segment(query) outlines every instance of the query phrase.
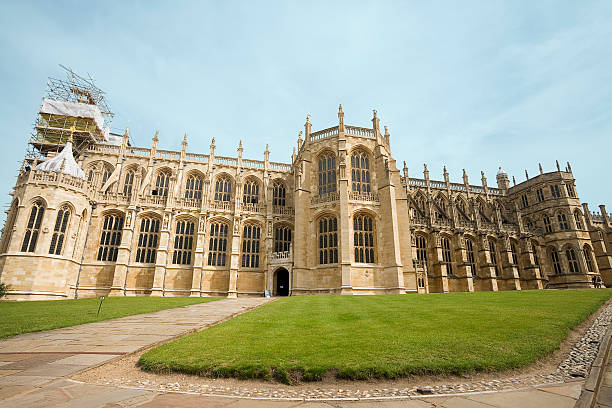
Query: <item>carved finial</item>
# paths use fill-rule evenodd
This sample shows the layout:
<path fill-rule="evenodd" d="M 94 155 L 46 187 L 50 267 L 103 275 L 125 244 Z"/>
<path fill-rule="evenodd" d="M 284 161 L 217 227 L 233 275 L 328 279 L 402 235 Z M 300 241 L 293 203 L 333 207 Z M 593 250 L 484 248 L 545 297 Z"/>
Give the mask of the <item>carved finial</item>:
<path fill-rule="evenodd" d="M 269 145 L 270 144 L 266 143 L 265 152 L 268 152 L 269 154 Z"/>
<path fill-rule="evenodd" d="M 307 114 L 306 121 L 307 124 L 310 124 L 310 119 L 311 115 L 309 114 Z"/>
<path fill-rule="evenodd" d="M 388 129 L 388 127 L 386 126 L 384 126 L 385 134 L 384 134 L 386 138 L 387 136 L 387 139 L 390 135 Z"/>
<path fill-rule="evenodd" d="M 512 176 L 513 184 L 513 186 L 516 186 L 516 181 L 514 176 Z"/>
<path fill-rule="evenodd" d="M 215 146 L 215 138 L 213 137 L 211 142 L 211 146 Z"/>
<path fill-rule="evenodd" d="M 557 171 L 560 171 L 560 166 L 558 160 L 556 160 L 556 165 Z"/>
<path fill-rule="evenodd" d="M 572 171 L 572 169 L 569 160 L 567 163 L 567 171 L 571 173 Z"/>
<path fill-rule="evenodd" d="M 376 109 L 373 109 L 373 118 L 377 118 L 377 113 Z"/>
<path fill-rule="evenodd" d="M 156 129 L 155 134 L 153 140 L 153 141 L 158 142 L 159 140 L 159 131 L 157 130 Z"/>
<path fill-rule="evenodd" d="M 339 113 L 342 113 L 343 112 L 342 105 L 341 103 L 339 106 Z"/>
<path fill-rule="evenodd" d="M 302 131 L 299 131 L 298 138 L 299 141 L 302 141 Z"/>
<path fill-rule="evenodd" d="M 187 134 L 185 133 L 184 135 L 183 142 L 187 142 Z"/>
<path fill-rule="evenodd" d="M 238 149 L 239 151 L 243 150 L 242 142 L 240 139 Z"/>
<path fill-rule="evenodd" d="M 126 127 L 125 130 L 123 137 L 125 138 L 129 138 L 130 130 L 129 132 L 129 127 Z"/>
<path fill-rule="evenodd" d="M 539 167 L 539 170 L 540 174 L 543 174 L 543 169 L 541 163 L 538 163 Z"/>
<path fill-rule="evenodd" d="M 528 172 L 529 171 L 525 170 L 525 174 L 527 181 L 529 179 Z"/>
<path fill-rule="evenodd" d="M 448 174 L 446 166 L 444 164 L 443 169 L 443 174 Z"/>
<path fill-rule="evenodd" d="M 425 172 L 428 171 L 427 165 L 428 164 L 424 163 L 424 170 Z"/>

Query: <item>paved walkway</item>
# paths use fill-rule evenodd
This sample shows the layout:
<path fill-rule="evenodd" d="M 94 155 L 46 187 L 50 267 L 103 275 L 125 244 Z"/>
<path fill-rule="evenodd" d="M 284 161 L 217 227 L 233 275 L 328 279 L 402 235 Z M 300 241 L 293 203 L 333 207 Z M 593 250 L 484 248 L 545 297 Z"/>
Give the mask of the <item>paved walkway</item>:
<path fill-rule="evenodd" d="M 581 391 L 583 381 L 555 386 L 546 386 L 520 391 L 485 393 L 459 396 L 427 397 L 397 400 L 326 401 L 273 401 L 205 396 L 182 393 L 165 393 L 156 391 L 79 383 L 66 378 L 78 372 L 104 363 L 121 355 L 133 352 L 207 326 L 258 306 L 268 301 L 262 298 L 241 298 L 224 300 L 185 307 L 44 332 L 26 334 L 0 341 L 0 407 L 101 407 L 110 408 L 145 407 L 149 408 L 160 407 L 283 407 L 320 408 L 337 407 L 458 408 L 467 407 L 484 408 L 489 407 L 519 408 L 573 407 Z"/>

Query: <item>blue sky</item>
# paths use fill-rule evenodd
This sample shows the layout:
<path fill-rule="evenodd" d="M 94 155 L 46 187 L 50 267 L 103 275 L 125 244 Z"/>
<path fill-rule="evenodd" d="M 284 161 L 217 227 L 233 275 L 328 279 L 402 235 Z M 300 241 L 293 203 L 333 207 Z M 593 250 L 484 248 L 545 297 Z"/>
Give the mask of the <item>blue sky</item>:
<path fill-rule="evenodd" d="M 346 124 L 369 127 L 373 108 L 377 109 L 383 125 L 389 125 L 393 155 L 400 163 L 406 159 L 412 177 L 422 177 L 423 163 L 427 162 L 432 178 L 440 178 L 445 164 L 453 181 L 461 180 L 461 168 L 465 168 L 473 184 L 479 183 L 482 169 L 493 186 L 498 163 L 519 181 L 524 180 L 524 170 L 535 176 L 540 161 L 547 172 L 554 169 L 555 159 L 572 162 L 579 197 L 594 209 L 601 203 L 612 205 L 610 182 L 612 136 L 612 1 L 487 1 L 474 2 L 371 1 L 323 2 L 310 1 L 122 2 L 3 2 L 0 6 L 0 105 L 3 147 L 0 157 L 0 192 L 10 192 L 49 76 L 63 76 L 58 64 L 64 64 L 81 73 L 90 73 L 105 92 L 116 116 L 112 127 L 117 130 L 129 125 L 135 145 L 150 146 L 155 129 L 160 129 L 160 148 L 179 149 L 183 134 L 188 133 L 189 151 L 207 152 L 212 137 L 216 138 L 218 155 L 235 155 L 239 139 L 243 141 L 246 157 L 262 159 L 266 142 L 270 144 L 271 160 L 287 162 L 307 114 L 311 113 L 314 130 L 337 124 L 337 104 L 343 103 Z M 11 198 L 7 194 L 0 202 L 6 208 Z"/>

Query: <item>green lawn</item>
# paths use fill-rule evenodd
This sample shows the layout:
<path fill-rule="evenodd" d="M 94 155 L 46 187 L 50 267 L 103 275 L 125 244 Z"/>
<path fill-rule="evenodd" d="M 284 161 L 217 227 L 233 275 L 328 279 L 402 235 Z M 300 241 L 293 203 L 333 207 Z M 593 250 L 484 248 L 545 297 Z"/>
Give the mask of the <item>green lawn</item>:
<path fill-rule="evenodd" d="M 97 313 L 100 302 L 97 298 L 70 300 L 31 301 L 15 302 L 0 302 L 0 339 L 23 333 L 54 329 L 126 316 L 145 313 L 217 300 L 220 298 L 202 297 L 170 297 L 166 298 L 154 297 L 107 297 L 105 298 L 98 318 Z"/>
<path fill-rule="evenodd" d="M 599 308 L 612 294 L 612 290 L 585 290 L 460 293 L 416 295 L 356 296 L 309 296 L 285 298 L 234 318 L 222 324 L 163 345 L 144 354 L 138 362 L 142 369 L 162 372 L 175 371 L 213 377 L 274 378 L 286 383 L 292 378 L 301 378 L 307 381 L 320 380 L 326 372 L 333 370 L 338 378 L 354 379 L 389 378 L 430 374 L 462 374 L 477 371 L 503 370 L 527 365 L 557 349 L 570 330 Z"/>

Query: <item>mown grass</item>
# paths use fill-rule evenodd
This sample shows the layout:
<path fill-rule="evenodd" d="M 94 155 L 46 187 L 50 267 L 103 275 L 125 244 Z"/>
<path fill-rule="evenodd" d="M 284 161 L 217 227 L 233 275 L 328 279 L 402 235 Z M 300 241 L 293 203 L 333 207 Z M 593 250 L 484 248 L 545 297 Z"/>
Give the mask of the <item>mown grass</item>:
<path fill-rule="evenodd" d="M 126 316 L 153 312 L 161 310 L 217 300 L 220 298 L 202 297 L 170 297 L 166 298 L 154 297 L 106 297 L 98 317 L 97 313 L 100 302 L 97 298 L 70 300 L 30 301 L 16 302 L 0 302 L 0 339 L 28 332 L 47 330 L 71 326 L 116 318 Z"/>
<path fill-rule="evenodd" d="M 612 295 L 612 290 L 587 290 L 462 293 L 415 295 L 355 296 L 312 296 L 285 298 L 269 304 L 216 326 L 155 348 L 141 356 L 139 364 L 143 370 L 162 372 L 172 371 L 214 377 L 226 377 L 275 379 L 288 384 L 295 378 L 307 381 L 321 380 L 327 372 L 334 372 L 336 377 L 346 379 L 395 378 L 415 375 L 462 374 L 479 371 L 507 370 L 527 365 L 557 349 L 570 330 L 594 312 Z"/>

